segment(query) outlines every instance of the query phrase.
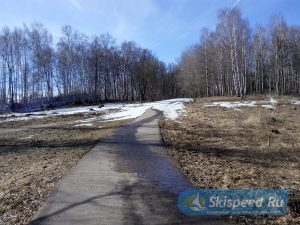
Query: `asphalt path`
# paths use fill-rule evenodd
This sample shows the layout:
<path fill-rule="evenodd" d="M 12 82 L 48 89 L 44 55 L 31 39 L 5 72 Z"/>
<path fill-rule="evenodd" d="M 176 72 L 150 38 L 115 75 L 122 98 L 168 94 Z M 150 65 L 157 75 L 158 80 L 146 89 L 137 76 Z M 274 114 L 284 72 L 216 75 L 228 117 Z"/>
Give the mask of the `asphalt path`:
<path fill-rule="evenodd" d="M 48 199 L 31 221 L 30 225 L 92 225 L 151 224 L 169 225 L 174 224 L 206 224 L 210 225 L 229 224 L 224 218 L 216 217 L 189 217 L 182 214 L 177 207 L 177 199 L 179 192 L 192 187 L 176 166 L 168 158 L 165 146 L 163 144 L 158 123 L 162 113 L 149 109 L 141 116 L 128 125 L 116 129 L 113 134 L 103 140 L 86 155 L 57 185 Z"/>

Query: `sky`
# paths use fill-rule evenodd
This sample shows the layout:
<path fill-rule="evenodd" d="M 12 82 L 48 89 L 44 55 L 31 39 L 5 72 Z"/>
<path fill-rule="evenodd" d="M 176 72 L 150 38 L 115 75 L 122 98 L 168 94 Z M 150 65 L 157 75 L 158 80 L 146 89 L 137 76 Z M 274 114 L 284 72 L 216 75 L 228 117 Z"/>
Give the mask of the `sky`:
<path fill-rule="evenodd" d="M 7 26 L 12 28 L 16 26 L 20 27 L 23 23 L 30 24 L 36 22 L 41 22 L 52 33 L 54 40 L 58 41 L 61 34 L 61 27 L 64 25 L 69 25 L 79 31 L 91 36 L 105 33 L 109 33 L 120 43 L 123 41 L 134 41 L 142 47 L 151 49 L 159 59 L 167 63 L 175 63 L 179 58 L 182 52 L 188 47 L 199 41 L 200 31 L 204 26 L 213 31 L 217 22 L 217 15 L 219 10 L 225 7 L 229 8 L 236 7 L 241 9 L 243 16 L 247 18 L 251 26 L 254 27 L 258 24 L 267 24 L 271 16 L 275 14 L 283 15 L 288 23 L 292 25 L 300 25 L 300 0 L 0 0 L 0 27 Z"/>

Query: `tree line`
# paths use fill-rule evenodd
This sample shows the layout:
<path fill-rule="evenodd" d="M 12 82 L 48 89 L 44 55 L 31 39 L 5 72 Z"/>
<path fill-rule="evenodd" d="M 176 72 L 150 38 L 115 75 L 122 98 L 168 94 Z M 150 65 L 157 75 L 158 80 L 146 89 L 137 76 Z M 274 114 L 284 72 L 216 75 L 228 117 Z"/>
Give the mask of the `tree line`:
<path fill-rule="evenodd" d="M 65 99 L 70 103 L 92 103 L 104 101 L 151 101 L 165 98 L 182 97 L 194 97 L 224 95 L 234 95 L 242 97 L 248 94 L 260 94 L 273 93 L 279 95 L 300 95 L 300 26 L 288 26 L 282 16 L 273 16 L 267 26 L 258 25 L 252 30 L 247 20 L 243 16 L 238 8 L 219 10 L 217 26 L 212 32 L 205 28 L 201 30 L 200 41 L 183 52 L 177 64 L 166 65 L 156 57 L 154 53 L 130 41 L 117 44 L 115 39 L 108 34 L 104 34 L 90 37 L 68 26 L 62 27 L 62 35 L 55 45 L 52 36 L 42 24 L 36 23 L 29 26 L 25 25 L 11 29 L 4 26 L 0 32 L 0 112 L 6 105 L 11 110 L 16 110 L 19 105 L 25 106 L 35 104 L 54 103 Z"/>
<path fill-rule="evenodd" d="M 267 26 L 258 25 L 254 30 L 251 29 L 247 20 L 242 15 L 239 9 L 235 8 L 233 9 L 224 9 L 219 12 L 217 26 L 212 32 L 204 28 L 201 32 L 200 41 L 186 50 L 182 55 L 178 65 L 178 71 L 177 76 L 183 94 L 191 97 L 225 95 L 234 95 L 242 97 L 248 94 L 262 94 L 271 93 L 279 95 L 300 95 L 300 26 L 289 26 L 283 17 L 278 15 L 273 16 Z"/>
<path fill-rule="evenodd" d="M 25 106 L 34 103 L 52 102 L 58 97 L 65 99 L 72 98 L 71 102 L 88 103 L 104 101 L 150 101 L 170 97 L 172 92 L 169 84 L 173 73 L 168 73 L 168 67 L 155 56 L 150 50 L 142 48 L 133 42 L 124 42 L 118 45 L 113 37 L 108 34 L 90 37 L 75 30 L 69 26 L 64 26 L 59 40 L 54 46 L 52 36 L 42 24 L 37 23 L 30 26 L 25 25 L 21 28 L 15 28 L 11 30 L 7 27 L 2 28 L 0 35 L 0 104 L 6 104 L 13 110 L 19 105 Z"/>

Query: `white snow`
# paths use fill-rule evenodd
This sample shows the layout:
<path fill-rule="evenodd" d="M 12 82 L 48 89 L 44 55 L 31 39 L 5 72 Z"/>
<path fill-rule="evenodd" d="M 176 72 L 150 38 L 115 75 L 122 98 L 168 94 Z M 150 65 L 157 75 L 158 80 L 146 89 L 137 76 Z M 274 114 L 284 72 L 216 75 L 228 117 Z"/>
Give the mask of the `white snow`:
<path fill-rule="evenodd" d="M 300 100 L 295 99 L 291 101 L 292 103 L 292 104 L 296 105 L 300 105 Z"/>
<path fill-rule="evenodd" d="M 261 105 L 262 104 L 261 106 L 268 109 L 276 109 L 276 107 L 278 103 L 278 101 L 272 97 L 270 97 L 268 101 L 260 101 Z"/>
<path fill-rule="evenodd" d="M 90 110 L 99 111 L 103 109 L 104 108 L 98 108 L 98 106 L 83 106 L 85 107 L 80 107 L 64 108 L 46 111 L 42 111 L 27 113 L 18 113 L 6 114 L 0 115 L 0 118 L 11 117 L 27 117 L 38 116 L 43 117 L 41 116 L 46 116 L 53 115 L 51 116 L 60 115 L 71 115 L 79 113 L 84 113 L 92 111 Z"/>
<path fill-rule="evenodd" d="M 112 112 L 105 115 L 101 117 L 94 117 L 82 120 L 75 121 L 73 124 L 78 124 L 74 126 L 91 126 L 89 124 L 94 121 L 99 120 L 118 120 L 133 119 L 138 117 L 142 115 L 147 109 L 152 108 L 163 112 L 165 117 L 169 119 L 174 120 L 184 111 L 184 104 L 194 101 L 188 98 L 180 98 L 178 99 L 174 99 L 145 103 L 124 104 L 118 103 L 109 103 L 100 108 L 96 105 L 97 106 L 89 106 L 68 108 L 64 108 L 46 111 L 35 112 L 31 113 L 23 113 L 5 114 L 0 116 L 4 120 L 0 120 L 0 124 L 2 122 L 25 120 L 36 118 L 42 118 L 50 116 L 65 115 L 71 115 L 80 113 L 84 113 L 86 114 L 97 111 L 105 112 L 111 110 L 115 110 L 118 112 Z"/>
<path fill-rule="evenodd" d="M 165 100 L 154 102 L 138 104 L 128 104 L 124 105 L 120 112 L 115 113 L 111 113 L 103 116 L 103 119 L 108 120 L 114 120 L 133 119 L 138 117 L 142 115 L 146 110 L 150 108 L 161 111 L 163 112 L 165 117 L 168 119 L 172 120 L 176 120 L 179 115 L 184 112 L 184 105 L 185 103 L 189 103 L 193 101 L 192 99 L 185 98 L 181 98 L 179 99 L 175 99 Z"/>
<path fill-rule="evenodd" d="M 261 107 L 269 109 L 275 109 L 277 107 L 270 105 L 261 105 Z"/>
<path fill-rule="evenodd" d="M 78 124 L 73 127 L 85 127 L 83 126 L 87 127 L 91 127 L 94 125 L 91 123 L 81 123 L 83 124 Z"/>
<path fill-rule="evenodd" d="M 23 138 L 19 138 L 22 140 L 31 139 L 35 136 L 33 135 L 29 135 L 30 136 Z"/>
<path fill-rule="evenodd" d="M 101 117 L 105 120 L 110 120 L 108 121 L 114 120 L 118 120 L 133 119 L 138 117 L 142 115 L 147 109 L 151 108 L 150 106 L 146 106 L 143 104 L 127 104 L 120 108 L 121 111 L 119 112 L 110 113 Z"/>
<path fill-rule="evenodd" d="M 227 101 L 223 101 L 221 102 L 213 102 L 213 104 L 211 105 L 205 105 L 205 107 L 209 107 L 218 106 L 225 108 L 229 108 L 240 111 L 240 109 L 238 108 L 245 107 L 256 107 L 257 105 L 256 106 L 256 101 L 245 101 L 243 102 L 239 101 L 231 102 L 229 101 L 225 102 Z"/>
<path fill-rule="evenodd" d="M 185 103 L 189 103 L 193 101 L 193 99 L 186 99 L 183 98 L 179 99 L 174 99 L 162 101 L 160 101 L 156 103 L 154 101 L 152 108 L 163 112 L 165 117 L 171 120 L 176 120 L 178 116 L 182 114 L 184 111 L 184 105 Z"/>
<path fill-rule="evenodd" d="M 269 101 L 271 104 L 277 104 L 279 102 L 277 100 L 272 97 L 271 97 Z"/>
<path fill-rule="evenodd" d="M 112 104 L 108 103 L 103 107 L 99 108 L 98 105 L 90 106 L 77 107 L 67 108 L 62 108 L 53 110 L 45 111 L 41 111 L 29 113 L 16 113 L 6 114 L 0 115 L 1 121 L 0 119 L 0 123 L 3 122 L 16 121 L 34 119 L 38 119 L 47 117 L 51 116 L 68 115 L 72 115 L 82 113 L 88 114 L 89 113 L 97 111 L 116 110 L 120 110 L 123 106 L 123 104 Z M 96 119 L 93 118 L 81 121 L 77 121 L 78 123 L 81 122 L 85 123 L 86 122 L 90 122 Z"/>
<path fill-rule="evenodd" d="M 271 109 L 276 109 L 276 108 L 278 101 L 275 99 L 271 97 L 269 100 L 261 101 L 237 101 L 233 102 L 229 101 L 213 102 L 213 103 L 208 105 L 204 105 L 204 107 L 212 107 L 217 106 L 225 108 L 233 109 L 238 111 L 242 110 L 239 108 L 244 107 L 255 107 L 260 106 L 264 108 Z"/>

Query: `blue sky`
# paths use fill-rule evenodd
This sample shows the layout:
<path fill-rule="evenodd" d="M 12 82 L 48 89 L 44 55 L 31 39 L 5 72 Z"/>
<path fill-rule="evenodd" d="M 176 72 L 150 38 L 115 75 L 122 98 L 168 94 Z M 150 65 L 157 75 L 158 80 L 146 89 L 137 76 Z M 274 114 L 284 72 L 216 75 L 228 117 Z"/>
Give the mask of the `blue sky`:
<path fill-rule="evenodd" d="M 143 47 L 151 49 L 160 59 L 167 63 L 171 62 L 175 62 L 185 48 L 198 41 L 201 28 L 206 27 L 213 30 L 217 21 L 217 13 L 219 9 L 226 7 L 230 8 L 237 5 L 253 27 L 259 23 L 266 24 L 271 15 L 280 13 L 284 16 L 289 24 L 300 25 L 300 0 L 0 0 L 0 26 L 8 25 L 9 27 L 20 26 L 24 23 L 29 24 L 36 22 L 42 22 L 57 40 L 60 34 L 61 27 L 64 25 L 70 25 L 78 30 L 91 36 L 96 34 L 109 33 L 120 42 L 126 40 L 133 40 Z"/>

